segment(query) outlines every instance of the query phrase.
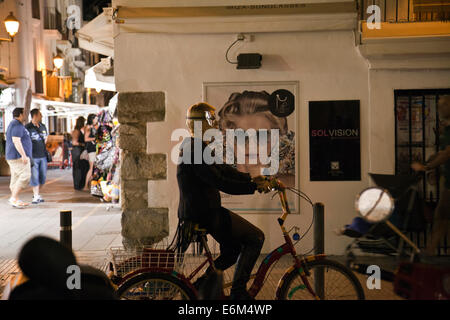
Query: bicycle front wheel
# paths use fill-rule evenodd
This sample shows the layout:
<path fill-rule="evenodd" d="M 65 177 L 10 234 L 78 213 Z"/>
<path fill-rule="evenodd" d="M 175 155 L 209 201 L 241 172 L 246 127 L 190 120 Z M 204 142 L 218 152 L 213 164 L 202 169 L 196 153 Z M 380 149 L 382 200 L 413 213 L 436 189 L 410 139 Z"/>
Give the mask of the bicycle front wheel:
<path fill-rule="evenodd" d="M 331 260 L 324 259 L 308 262 L 308 269 L 310 274 L 307 279 L 312 288 L 321 300 L 365 300 L 364 291 L 359 281 L 350 269 L 339 263 Z M 287 277 L 280 289 L 280 293 L 279 298 L 286 300 L 313 300 L 315 298 L 306 287 L 298 272 L 294 270 Z"/>
<path fill-rule="evenodd" d="M 123 300 L 196 300 L 196 295 L 183 281 L 168 274 L 162 273 L 142 273 L 122 283 L 117 290 L 118 297 Z"/>

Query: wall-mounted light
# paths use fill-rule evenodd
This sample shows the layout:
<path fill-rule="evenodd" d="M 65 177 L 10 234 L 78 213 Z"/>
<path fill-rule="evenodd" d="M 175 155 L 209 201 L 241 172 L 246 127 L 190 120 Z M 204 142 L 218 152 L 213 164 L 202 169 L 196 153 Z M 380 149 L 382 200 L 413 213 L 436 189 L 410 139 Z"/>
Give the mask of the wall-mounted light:
<path fill-rule="evenodd" d="M 261 65 L 262 55 L 258 53 L 242 53 L 244 54 L 239 54 L 237 58 L 238 66 L 237 64 L 237 69 L 257 69 L 261 67 Z"/>
<path fill-rule="evenodd" d="M 53 59 L 53 63 L 56 69 L 60 69 L 63 65 L 64 61 L 64 58 L 58 54 L 59 55 L 56 55 Z"/>
<path fill-rule="evenodd" d="M 239 69 L 257 69 L 261 67 L 262 54 L 257 53 L 242 53 L 237 56 L 237 61 L 230 61 L 228 57 L 228 53 L 231 48 L 239 41 L 250 42 L 254 39 L 253 35 L 238 34 L 235 41 L 229 46 L 225 54 L 225 58 L 228 63 L 237 65 L 236 68 Z"/>
<path fill-rule="evenodd" d="M 9 15 L 8 15 L 4 21 L 4 22 L 6 29 L 12 40 L 13 38 L 16 34 L 18 32 L 20 23 L 19 22 L 14 16 L 12 12 L 11 11 Z"/>
<path fill-rule="evenodd" d="M 12 12 L 10 12 L 10 13 L 6 18 L 4 21 L 5 27 L 10 37 L 11 38 L 0 38 L 0 42 L 3 41 L 13 42 L 14 38 L 14 37 L 17 33 L 19 29 L 20 24 L 19 22 L 14 16 Z"/>

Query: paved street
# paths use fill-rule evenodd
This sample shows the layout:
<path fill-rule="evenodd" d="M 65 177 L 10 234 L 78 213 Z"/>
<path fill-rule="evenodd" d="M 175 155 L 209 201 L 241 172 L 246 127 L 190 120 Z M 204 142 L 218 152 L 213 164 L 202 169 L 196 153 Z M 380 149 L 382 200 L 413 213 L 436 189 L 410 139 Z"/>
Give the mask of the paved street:
<path fill-rule="evenodd" d="M 25 242 L 36 235 L 45 235 L 59 240 L 59 210 L 72 210 L 73 236 L 73 247 L 79 263 L 86 263 L 105 270 L 106 250 L 111 247 L 121 246 L 120 224 L 121 214 L 117 207 L 112 208 L 107 204 L 92 196 L 87 192 L 75 191 L 72 186 L 71 170 L 49 170 L 47 184 L 42 194 L 46 201 L 38 205 L 32 205 L 26 209 L 15 209 L 8 204 L 9 192 L 9 177 L 0 177 L 0 293 L 2 287 L 9 278 L 19 271 L 15 260 L 20 249 Z M 272 299 L 279 279 L 292 262 L 286 257 L 275 266 L 262 291 L 257 298 L 262 299 Z M 368 290 L 365 286 L 366 276 L 357 275 L 366 291 L 366 298 L 370 300 L 387 299 L 400 299 L 392 292 L 392 284 L 383 281 L 382 290 Z M 21 196 L 22 200 L 31 201 L 32 192 L 30 187 Z M 226 281 L 232 281 L 233 267 L 225 272 Z"/>
<path fill-rule="evenodd" d="M 47 184 L 41 193 L 46 202 L 37 205 L 33 205 L 25 209 L 14 209 L 8 203 L 9 195 L 9 177 L 0 177 L 0 259 L 14 259 L 24 243 L 31 238 L 37 235 L 45 235 L 59 240 L 59 210 L 72 210 L 73 247 L 74 251 L 92 254 L 97 251 L 101 256 L 110 246 L 121 246 L 120 223 L 121 214 L 118 208 L 107 209 L 109 205 L 92 196 L 88 192 L 74 191 L 72 184 L 72 170 L 48 170 Z M 20 196 L 23 201 L 31 202 L 32 191 L 30 187 Z"/>

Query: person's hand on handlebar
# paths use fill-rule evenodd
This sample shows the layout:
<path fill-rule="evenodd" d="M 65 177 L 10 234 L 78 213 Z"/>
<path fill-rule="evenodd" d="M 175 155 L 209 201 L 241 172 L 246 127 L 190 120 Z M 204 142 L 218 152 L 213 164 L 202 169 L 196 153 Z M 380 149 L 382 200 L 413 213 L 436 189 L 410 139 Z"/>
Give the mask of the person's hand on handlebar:
<path fill-rule="evenodd" d="M 416 171 L 425 171 L 427 170 L 425 166 L 421 163 L 417 162 L 413 162 L 411 165 L 411 167 L 414 171 L 418 172 Z"/>
<path fill-rule="evenodd" d="M 257 176 L 252 179 L 253 181 L 257 186 L 257 188 L 258 192 L 263 193 L 263 192 L 266 193 L 270 192 L 272 188 L 271 185 L 270 181 L 267 177 L 263 176 Z"/>

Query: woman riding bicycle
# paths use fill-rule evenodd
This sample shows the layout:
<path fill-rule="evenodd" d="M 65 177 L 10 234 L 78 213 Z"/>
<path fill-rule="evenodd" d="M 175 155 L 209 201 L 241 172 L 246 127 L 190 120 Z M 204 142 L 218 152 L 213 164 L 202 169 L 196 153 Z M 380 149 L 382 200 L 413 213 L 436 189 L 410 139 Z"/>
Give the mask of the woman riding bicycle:
<path fill-rule="evenodd" d="M 205 229 L 220 245 L 220 255 L 214 262 L 215 267 L 220 270 L 226 270 L 238 261 L 234 275 L 230 298 L 238 300 L 251 299 L 246 289 L 246 285 L 250 278 L 251 272 L 260 253 L 264 240 L 264 234 L 261 230 L 238 215 L 221 206 L 220 191 L 230 194 L 252 194 L 257 190 L 261 192 L 270 192 L 270 183 L 263 176 L 252 177 L 248 174 L 240 172 L 227 164 L 207 163 L 203 156 L 207 151 L 209 141 L 203 141 L 204 133 L 209 129 L 217 129 L 218 127 L 215 117 L 215 108 L 205 103 L 199 103 L 188 108 L 186 123 L 191 133 L 191 137 L 185 139 L 180 148 L 180 160 L 177 169 L 177 177 L 180 194 L 180 199 L 178 212 L 179 222 L 177 243 L 183 252 L 187 249 L 191 240 L 192 228 L 196 224 Z M 201 279 L 205 279 L 212 270 L 209 268 Z M 195 133 L 195 129 L 201 125 L 201 131 Z"/>

